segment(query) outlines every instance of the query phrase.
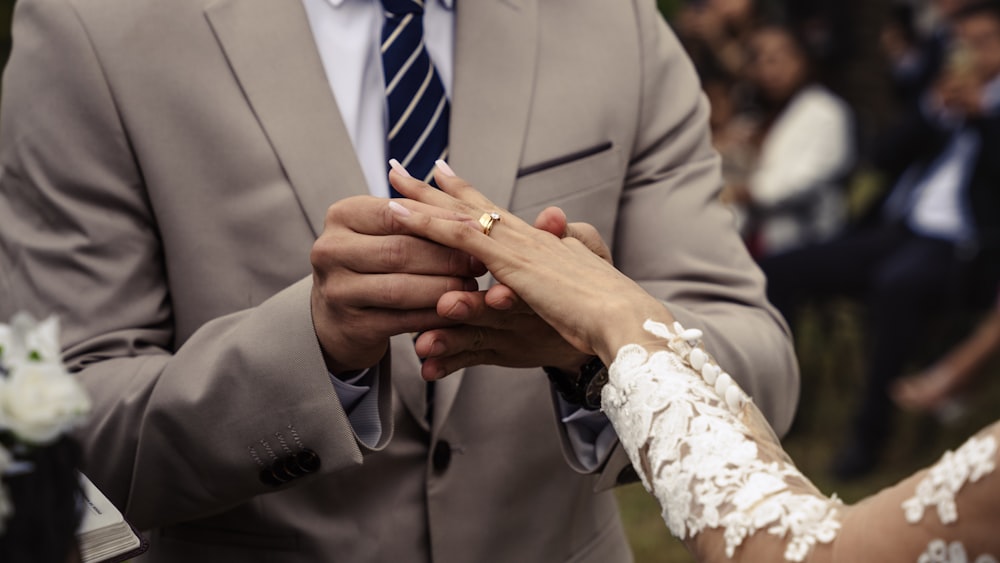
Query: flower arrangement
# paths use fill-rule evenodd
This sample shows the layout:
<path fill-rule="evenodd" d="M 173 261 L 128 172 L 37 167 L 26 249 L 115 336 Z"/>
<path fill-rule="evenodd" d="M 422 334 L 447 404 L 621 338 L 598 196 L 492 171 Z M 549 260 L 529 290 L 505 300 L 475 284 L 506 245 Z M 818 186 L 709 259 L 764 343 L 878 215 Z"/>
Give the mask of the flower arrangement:
<path fill-rule="evenodd" d="M 50 446 L 60 440 L 65 433 L 81 424 L 89 412 L 91 404 L 85 391 L 75 378 L 69 374 L 61 360 L 58 319 L 54 316 L 40 322 L 28 314 L 20 313 L 13 317 L 9 325 L 0 323 L 0 479 L 0 535 L 4 532 L 6 520 L 13 514 L 14 508 L 10 495 L 3 481 L 11 477 L 31 472 L 33 467 L 29 459 L 32 452 Z"/>

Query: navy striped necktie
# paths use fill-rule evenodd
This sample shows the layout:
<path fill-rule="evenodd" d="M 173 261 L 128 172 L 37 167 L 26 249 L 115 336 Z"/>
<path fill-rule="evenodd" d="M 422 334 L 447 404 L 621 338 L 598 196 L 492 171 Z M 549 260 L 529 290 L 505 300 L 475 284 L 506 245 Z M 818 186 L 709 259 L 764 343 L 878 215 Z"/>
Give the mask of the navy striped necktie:
<path fill-rule="evenodd" d="M 443 83 L 428 54 L 423 39 L 423 22 L 424 0 L 381 0 L 386 13 L 381 36 L 381 50 L 388 111 L 388 157 L 397 159 L 414 177 L 430 183 L 436 159 L 447 159 L 448 147 L 449 105 Z M 393 198 L 400 196 L 395 190 L 391 190 Z"/>

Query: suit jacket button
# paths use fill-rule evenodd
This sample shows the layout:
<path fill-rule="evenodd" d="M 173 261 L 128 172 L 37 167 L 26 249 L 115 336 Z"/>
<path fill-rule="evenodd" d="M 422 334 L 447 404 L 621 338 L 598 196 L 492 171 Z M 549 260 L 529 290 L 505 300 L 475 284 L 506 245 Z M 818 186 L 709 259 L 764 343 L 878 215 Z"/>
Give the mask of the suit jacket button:
<path fill-rule="evenodd" d="M 312 450 L 308 449 L 305 449 L 298 452 L 294 455 L 294 463 L 298 470 L 303 474 L 313 473 L 319 470 L 321 464 L 321 460 L 318 454 Z"/>
<path fill-rule="evenodd" d="M 275 487 L 281 486 L 282 482 L 275 477 L 270 468 L 265 468 L 260 471 L 259 476 L 259 480 L 263 483 L 270 486 Z"/>
<path fill-rule="evenodd" d="M 432 456 L 432 463 L 433 467 L 436 471 L 441 472 L 447 469 L 450 463 L 452 455 L 452 450 L 448 442 L 441 440 L 435 445 Z"/>
<path fill-rule="evenodd" d="M 278 479 L 278 480 L 283 482 L 290 481 L 302 475 L 293 467 L 294 459 L 290 456 L 279 459 L 272 465 L 272 472 Z"/>

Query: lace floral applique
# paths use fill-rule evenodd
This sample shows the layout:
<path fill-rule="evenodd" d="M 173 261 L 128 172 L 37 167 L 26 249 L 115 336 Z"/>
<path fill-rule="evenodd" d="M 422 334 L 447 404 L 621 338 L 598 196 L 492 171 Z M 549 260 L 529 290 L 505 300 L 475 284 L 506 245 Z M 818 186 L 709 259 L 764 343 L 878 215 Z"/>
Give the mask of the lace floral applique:
<path fill-rule="evenodd" d="M 781 452 L 776 439 L 748 397 L 700 346 L 701 331 L 685 329 L 675 322 L 673 332 L 664 324 L 647 321 L 643 328 L 666 341 L 669 350 L 650 354 L 640 345 L 623 346 L 610 370 L 610 380 L 603 390 L 602 404 L 645 487 L 662 503 L 664 519 L 673 534 L 681 539 L 692 537 L 707 528 L 723 528 L 727 555 L 731 558 L 744 539 L 762 530 L 787 541 L 785 559 L 801 562 L 817 542 L 832 542 L 840 528 L 838 500 L 817 497 L 811 484 Z M 749 425 L 757 429 L 763 448 L 758 448 Z M 774 447 L 767 447 L 769 437 Z"/>
<path fill-rule="evenodd" d="M 970 563 L 965 550 L 964 545 L 960 542 L 956 541 L 949 544 L 939 538 L 931 541 L 926 550 L 918 559 L 917 563 Z M 988 554 L 982 554 L 971 563 L 998 563 L 997 559 L 993 556 Z"/>
<path fill-rule="evenodd" d="M 968 482 L 974 482 L 995 470 L 996 440 L 992 435 L 983 437 L 972 437 L 955 452 L 947 452 L 929 471 L 916 487 L 915 496 L 903 502 L 902 505 L 907 523 L 916 524 L 923 518 L 926 508 L 935 506 L 942 524 L 950 524 L 958 519 L 955 494 Z"/>

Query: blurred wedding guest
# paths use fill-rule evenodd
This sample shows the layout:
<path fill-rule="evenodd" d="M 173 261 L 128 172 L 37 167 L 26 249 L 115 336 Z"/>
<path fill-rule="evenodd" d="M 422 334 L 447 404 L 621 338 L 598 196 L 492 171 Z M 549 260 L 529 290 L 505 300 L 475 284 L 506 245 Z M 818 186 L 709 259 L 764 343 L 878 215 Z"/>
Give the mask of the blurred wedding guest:
<path fill-rule="evenodd" d="M 912 106 L 925 91 L 938 72 L 943 54 L 940 43 L 932 38 L 924 39 L 917 27 L 914 7 L 908 3 L 897 3 L 892 6 L 889 18 L 881 28 L 879 40 L 881 50 L 888 66 L 891 83 L 896 99 L 905 106 Z"/>
<path fill-rule="evenodd" d="M 970 387 L 976 377 L 983 374 L 983 366 L 1000 351 L 1000 299 L 998 299 L 970 335 L 952 348 L 941 358 L 919 373 L 900 379 L 892 385 L 891 394 L 897 405 L 910 410 L 933 413 L 946 421 L 951 417 L 961 414 L 960 396 Z"/>
<path fill-rule="evenodd" d="M 746 66 L 746 46 L 753 29 L 761 18 L 762 3 L 757 0 L 699 0 L 686 4 L 675 17 L 678 35 L 700 74 L 704 77 L 708 73 L 720 74 L 732 79 L 738 79 L 743 76 Z"/>
<path fill-rule="evenodd" d="M 744 228 L 751 251 L 756 257 L 771 255 L 828 239 L 841 229 L 846 215 L 842 183 L 854 163 L 855 151 L 852 112 L 844 101 L 814 80 L 807 50 L 786 27 L 766 26 L 756 31 L 751 38 L 749 76 L 758 94 L 762 113 L 758 131 L 759 149 L 743 180 L 728 186 L 726 196 L 745 217 Z M 731 144 L 720 149 L 724 159 L 735 151 Z"/>
<path fill-rule="evenodd" d="M 401 232 L 389 218 L 387 164 L 392 158 L 421 180 L 452 162 L 506 207 L 561 234 L 567 225 L 540 214 L 552 204 L 595 226 L 613 247 L 615 262 L 682 318 L 701 318 L 708 338 L 728 334 L 725 356 L 745 377 L 743 383 L 780 431 L 787 429 L 796 404 L 798 378 L 787 330 L 765 297 L 764 281 L 716 198 L 721 183 L 717 156 L 709 143 L 708 112 L 693 67 L 651 0 L 427 0 L 185 0 L 18 0 L 13 25 L 14 47 L 3 83 L 0 117 L 0 315 L 15 307 L 61 313 L 66 360 L 95 400 L 92 421 L 80 433 L 89 476 L 139 529 L 151 531 L 148 561 L 318 562 L 629 561 L 631 556 L 611 487 L 632 475 L 629 461 L 605 415 L 552 394 L 602 370 L 599 359 L 575 349 L 537 315 L 491 307 L 477 287 L 485 268 L 464 253 Z"/>
<path fill-rule="evenodd" d="M 742 83 L 722 73 L 711 72 L 702 76 L 702 86 L 711 107 L 710 125 L 713 145 L 721 157 L 724 186 L 730 186 L 744 183 L 755 160 L 758 147 L 758 119 L 755 113 L 749 110 L 743 92 Z"/>
<path fill-rule="evenodd" d="M 845 64 L 853 53 L 856 26 L 857 10 L 854 6 L 845 5 L 841 0 L 778 0 L 783 18 L 783 23 L 792 30 L 809 51 L 817 68 L 824 72 L 824 78 L 833 78 L 834 72 Z"/>
<path fill-rule="evenodd" d="M 1000 56 L 1000 4 L 992 1 L 971 4 L 955 14 L 957 44 L 954 57 L 934 91 L 887 145 L 880 163 L 898 178 L 884 202 L 857 226 L 828 243 L 810 246 L 761 262 L 769 278 L 768 295 L 789 320 L 794 320 L 796 305 L 806 299 L 845 295 L 864 300 L 867 310 L 866 334 L 868 342 L 864 388 L 852 430 L 832 469 L 841 480 L 867 474 L 875 465 L 889 435 L 892 410 L 887 386 L 900 374 L 932 316 L 964 299 L 975 301 L 985 288 L 994 296 L 1000 267 L 1000 192 L 995 187 L 1000 184 Z"/>
<path fill-rule="evenodd" d="M 899 1 L 892 5 L 889 17 L 880 30 L 879 43 L 889 68 L 889 74 L 896 99 L 907 109 L 911 109 L 927 92 L 939 75 L 948 56 L 949 46 L 953 44 L 951 17 L 970 0 L 934 0 L 931 4 L 931 14 L 930 23 L 922 27 L 918 21 L 918 15 L 913 4 Z"/>

